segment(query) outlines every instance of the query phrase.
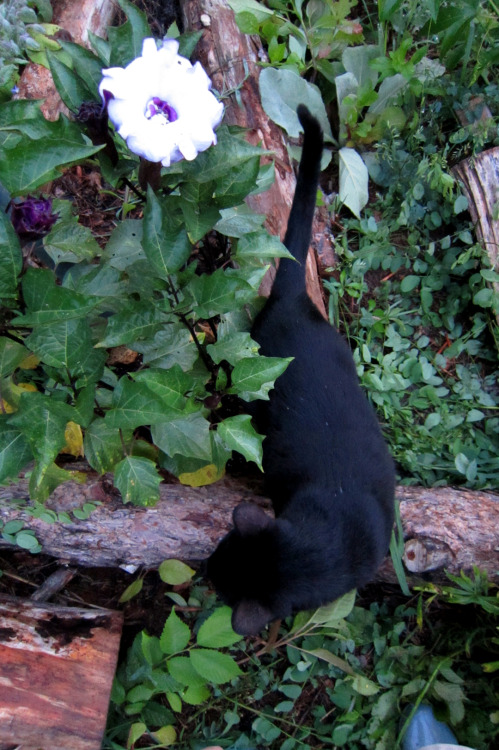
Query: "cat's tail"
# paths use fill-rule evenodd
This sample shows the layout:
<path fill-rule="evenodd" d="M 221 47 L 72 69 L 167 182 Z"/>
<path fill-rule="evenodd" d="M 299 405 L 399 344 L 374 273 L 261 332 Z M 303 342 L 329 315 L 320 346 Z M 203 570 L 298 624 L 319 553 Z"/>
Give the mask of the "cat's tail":
<path fill-rule="evenodd" d="M 305 287 L 305 265 L 309 246 L 316 199 L 323 145 L 323 132 L 318 120 L 313 116 L 305 105 L 300 104 L 297 109 L 297 114 L 304 131 L 303 147 L 296 188 L 285 237 L 284 243 L 298 263 L 290 260 L 282 259 L 280 263 L 274 286 L 275 293 L 282 294 L 300 293 Z"/>

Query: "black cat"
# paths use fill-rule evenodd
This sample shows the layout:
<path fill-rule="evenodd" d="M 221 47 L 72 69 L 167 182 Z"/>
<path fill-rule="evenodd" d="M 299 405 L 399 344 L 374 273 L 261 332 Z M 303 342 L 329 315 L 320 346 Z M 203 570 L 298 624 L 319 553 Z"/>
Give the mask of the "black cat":
<path fill-rule="evenodd" d="M 338 332 L 327 323 L 307 295 L 305 284 L 305 266 L 315 205 L 322 150 L 322 133 L 319 123 L 302 104 L 297 111 L 305 136 L 295 195 L 284 242 L 296 260 L 281 259 L 270 298 L 254 322 L 251 335 L 260 345 L 263 356 L 295 357 L 270 393 L 270 400 L 257 402 L 255 416 L 258 427 L 267 435 L 263 443 L 263 464 L 267 491 L 274 504 L 275 520 L 254 504 L 242 503 L 233 512 L 234 529 L 224 538 L 209 559 L 206 572 L 220 595 L 233 608 L 232 623 L 234 630 L 243 635 L 256 634 L 272 619 L 285 617 L 298 610 L 316 608 L 369 581 L 388 550 L 393 521 L 394 491 L 394 468 L 372 409 L 360 388 L 351 351 Z"/>

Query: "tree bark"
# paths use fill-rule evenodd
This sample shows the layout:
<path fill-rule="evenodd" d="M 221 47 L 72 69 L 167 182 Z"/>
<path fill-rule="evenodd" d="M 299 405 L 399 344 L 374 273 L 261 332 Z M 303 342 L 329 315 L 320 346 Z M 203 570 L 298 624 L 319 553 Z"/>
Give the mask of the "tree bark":
<path fill-rule="evenodd" d="M 68 512 L 91 500 L 101 502 L 86 521 L 75 519 L 70 523 L 47 523 L 30 515 L 26 480 L 0 490 L 0 519 L 4 521 L 20 519 L 35 532 L 44 552 L 65 562 L 88 567 L 112 566 L 156 568 L 166 558 L 178 558 L 195 564 L 209 556 L 225 533 L 230 529 L 232 510 L 242 501 L 251 501 L 270 509 L 270 502 L 242 482 L 229 478 L 203 488 L 190 488 L 179 484 L 161 485 L 161 501 L 153 508 L 140 508 L 124 505 L 109 481 L 95 476 L 84 485 L 69 481 L 57 489 L 46 504 L 49 509 Z M 456 574 L 462 569 L 469 571 L 474 564 L 485 570 L 497 581 L 499 568 L 499 496 L 491 493 L 443 488 L 399 487 L 397 491 L 404 534 L 405 553 L 404 560 L 409 573 L 437 581 L 444 580 L 444 569 Z M 388 558 L 378 573 L 378 579 L 390 582 L 397 580 Z M 24 497 L 28 504 L 21 509 L 10 501 Z"/>
<path fill-rule="evenodd" d="M 258 63 L 267 58 L 259 37 L 249 36 L 240 32 L 235 21 L 234 14 L 225 0 L 187 0 L 181 5 L 186 29 L 193 30 L 203 30 L 203 34 L 194 52 L 210 77 L 216 90 L 227 96 L 224 122 L 241 126 L 248 130 L 248 140 L 254 145 L 261 143 L 264 149 L 274 153 L 275 173 L 275 182 L 269 190 L 261 194 L 248 197 L 247 202 L 255 211 L 266 215 L 266 226 L 269 232 L 283 239 L 296 183 L 295 177 L 290 164 L 285 138 L 281 129 L 268 118 L 261 105 L 258 84 L 260 69 Z M 307 287 L 309 295 L 323 315 L 327 318 L 322 289 L 314 253 L 309 253 L 307 261 Z M 333 242 L 330 235 L 324 228 L 328 211 L 318 211 L 313 230 L 313 245 L 334 264 Z M 268 297 L 273 279 L 273 273 L 266 276 L 260 292 Z M 269 161 L 269 157 L 263 157 L 262 161 Z"/>
<path fill-rule="evenodd" d="M 462 161 L 453 168 L 454 174 L 461 180 L 464 192 L 468 201 L 469 211 L 475 226 L 478 239 L 488 255 L 491 267 L 494 271 L 499 272 L 499 221 L 497 217 L 497 187 L 499 180 L 499 147 L 495 147 Z M 499 323 L 499 283 L 495 281 L 491 283 L 495 296 L 494 308 L 497 320 Z"/>

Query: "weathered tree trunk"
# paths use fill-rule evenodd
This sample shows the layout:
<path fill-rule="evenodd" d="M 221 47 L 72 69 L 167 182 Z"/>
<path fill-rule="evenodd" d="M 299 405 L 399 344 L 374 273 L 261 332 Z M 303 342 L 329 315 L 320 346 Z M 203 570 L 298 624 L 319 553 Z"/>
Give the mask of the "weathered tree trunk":
<path fill-rule="evenodd" d="M 48 604 L 42 604 L 0 595 L 0 747 L 21 747 L 28 750 L 100 750 L 106 721 L 111 685 L 116 666 L 122 623 L 122 613 L 105 610 L 78 609 Z"/>
<path fill-rule="evenodd" d="M 478 239 L 487 253 L 493 270 L 499 273 L 499 221 L 497 217 L 497 196 L 499 181 L 499 147 L 495 147 L 462 161 L 453 168 L 453 172 L 461 180 L 465 194 L 468 200 L 469 210 L 474 223 Z M 499 323 L 499 282 L 491 282 L 496 297 L 494 306 L 496 317 Z"/>
<path fill-rule="evenodd" d="M 192 30 L 203 29 L 203 35 L 196 49 L 195 53 L 210 77 L 214 86 L 219 92 L 228 94 L 224 122 L 241 126 L 249 130 L 248 139 L 253 144 L 261 143 L 264 149 L 275 153 L 275 182 L 269 191 L 248 198 L 248 204 L 256 211 L 265 215 L 267 230 L 283 239 L 296 183 L 294 174 L 290 164 L 284 136 L 280 128 L 271 121 L 263 110 L 260 99 L 258 84 L 260 69 L 257 62 L 267 59 L 259 38 L 242 34 L 236 24 L 234 14 L 225 0 L 187 0 L 181 5 L 186 28 Z M 309 294 L 320 311 L 326 317 L 323 295 L 314 254 L 309 253 L 307 261 L 307 286 Z M 325 218 L 324 213 L 317 218 L 313 233 L 314 243 L 323 255 L 327 255 L 334 265 L 334 256 L 330 235 L 324 231 Z M 267 277 L 261 290 L 263 295 L 269 293 L 274 274 Z"/>
<path fill-rule="evenodd" d="M 114 0 L 52 0 L 53 23 L 61 27 L 62 33 L 68 37 L 71 41 L 88 46 L 89 31 L 99 36 L 107 36 L 107 28 L 111 23 L 117 8 Z M 24 70 L 19 83 L 19 90 L 18 99 L 44 99 L 41 109 L 47 120 L 56 120 L 61 112 L 69 114 L 67 109 L 63 104 L 56 90 L 50 71 L 40 65 L 33 63 L 29 63 Z"/>
<path fill-rule="evenodd" d="M 85 485 L 69 482 L 58 488 L 46 505 L 56 511 L 69 511 L 92 499 L 102 502 L 85 521 L 75 520 L 71 523 L 48 523 L 30 516 L 28 511 L 9 504 L 9 498 L 27 498 L 27 481 L 0 490 L 0 520 L 20 519 L 35 532 L 44 552 L 71 564 L 86 566 L 141 566 L 154 569 L 165 559 L 174 557 L 195 563 L 207 557 L 230 527 L 232 510 L 241 501 L 253 501 L 270 508 L 269 501 L 251 491 L 248 486 L 228 478 L 209 486 L 195 489 L 179 485 L 161 485 L 161 501 L 153 508 L 138 508 L 124 505 L 106 481 L 96 479 Z M 444 568 L 456 574 L 462 568 L 469 571 L 474 563 L 495 578 L 499 569 L 499 496 L 489 493 L 446 488 L 430 489 L 415 487 L 399 487 L 397 492 L 405 540 L 405 562 L 409 572 L 416 574 L 426 573 L 433 580 L 442 580 Z M 392 565 L 388 560 L 379 571 L 380 580 L 395 581 Z"/>

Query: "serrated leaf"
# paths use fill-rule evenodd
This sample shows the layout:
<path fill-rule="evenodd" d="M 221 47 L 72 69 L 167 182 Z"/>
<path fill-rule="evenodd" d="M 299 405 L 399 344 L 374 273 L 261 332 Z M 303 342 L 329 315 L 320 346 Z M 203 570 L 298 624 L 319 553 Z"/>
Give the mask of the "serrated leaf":
<path fill-rule="evenodd" d="M 19 240 L 10 220 L 2 209 L 0 212 L 0 298 L 12 299 L 17 297 L 18 276 L 22 269 L 22 255 Z"/>
<path fill-rule="evenodd" d="M 114 482 L 115 486 L 119 489 L 124 503 L 130 502 L 135 505 L 140 506 L 151 506 L 156 504 L 159 499 L 159 486 L 161 479 L 153 462 L 148 459 L 132 456 L 124 459 L 115 466 Z"/>
<path fill-rule="evenodd" d="M 207 345 L 207 352 L 217 365 L 223 360 L 225 360 L 234 366 L 240 360 L 245 358 L 256 357 L 260 348 L 259 344 L 252 339 L 250 334 L 246 332 L 236 332 L 228 336 L 222 337 L 214 344 Z"/>
<path fill-rule="evenodd" d="M 233 631 L 231 624 L 231 619 L 232 611 L 230 607 L 225 606 L 218 609 L 203 622 L 199 629 L 197 636 L 197 645 L 210 648 L 220 648 L 230 646 L 241 640 L 241 636 Z"/>
<path fill-rule="evenodd" d="M 187 687 L 205 687 L 207 679 L 205 679 L 195 670 L 190 658 L 187 656 L 169 658 L 167 662 L 167 667 L 170 674 L 178 683 Z"/>
<path fill-rule="evenodd" d="M 209 432 L 210 424 L 199 411 L 179 418 L 176 413 L 170 420 L 152 424 L 151 431 L 154 444 L 171 457 L 179 454 L 201 459 L 211 463 L 212 459 L 212 450 Z"/>
<path fill-rule="evenodd" d="M 38 141 L 25 138 L 8 152 L 8 158 L 0 157 L 0 182 L 8 189 L 12 196 L 25 195 L 32 192 L 38 187 L 59 176 L 62 167 L 66 167 L 90 157 L 101 150 L 102 146 L 93 146 L 84 141 L 77 125 L 68 121 L 62 114 L 56 122 L 44 121 L 43 126 L 48 133 L 43 139 L 43 148 Z"/>
<path fill-rule="evenodd" d="M 142 47 L 142 43 L 145 38 L 153 36 L 146 17 L 145 13 L 126 0 L 118 0 L 119 5 L 127 16 L 127 22 L 118 27 L 109 26 L 108 31 L 108 37 L 111 48 L 110 61 L 110 66 L 124 66 L 141 55 Z"/>
<path fill-rule="evenodd" d="M 49 233 L 43 239 L 44 248 L 56 266 L 59 262 L 66 262 L 77 263 L 83 260 L 92 260 L 95 256 L 100 255 L 101 251 L 99 246 L 88 227 L 82 226 L 75 216 L 68 220 L 59 221 L 54 225 Z"/>
<path fill-rule="evenodd" d="M 347 206 L 357 218 L 360 218 L 360 213 L 368 201 L 368 171 L 366 166 L 360 155 L 352 148 L 344 147 L 339 150 L 339 200 Z"/>
<path fill-rule="evenodd" d="M 236 257 L 251 257 L 270 258 L 285 257 L 293 259 L 292 255 L 283 244 L 278 237 L 269 234 L 265 231 L 247 233 L 239 239 L 237 243 Z"/>
<path fill-rule="evenodd" d="M 102 71 L 103 65 L 101 60 L 88 49 L 78 44 L 61 39 L 57 39 L 62 48 L 71 58 L 74 70 L 78 71 L 79 77 L 84 80 L 96 100 L 100 99 L 98 91 L 99 84 L 102 79 Z"/>
<path fill-rule="evenodd" d="M 198 316 L 204 318 L 209 318 L 232 310 L 234 306 L 235 293 L 245 286 L 245 282 L 226 274 L 223 269 L 219 269 L 210 275 L 204 274 L 193 279 L 190 285 L 190 291 L 194 298 L 195 302 L 195 311 Z"/>
<path fill-rule="evenodd" d="M 165 624 L 160 639 L 160 645 L 163 652 L 168 655 L 174 654 L 183 651 L 187 646 L 191 637 L 190 628 L 177 615 L 173 608 Z"/>
<path fill-rule="evenodd" d="M 144 213 L 142 246 L 147 257 L 160 278 L 167 280 L 170 274 L 178 270 L 187 262 L 192 248 L 184 228 L 172 226 L 168 214 L 164 211 L 161 203 L 152 189 L 148 186 L 147 201 Z M 203 237 L 203 233 L 197 239 Z"/>
<path fill-rule="evenodd" d="M 89 381 L 96 381 L 101 377 L 107 354 L 103 352 L 96 351 L 93 347 L 90 327 L 87 321 L 82 319 L 71 319 L 67 320 L 54 321 L 49 324 L 36 326 L 26 341 L 30 349 L 39 357 L 41 361 L 51 366 L 66 369 L 74 379 L 87 375 Z"/>
<path fill-rule="evenodd" d="M 26 438 L 18 429 L 13 426 L 8 424 L 6 416 L 0 415 L 0 483 L 2 483 L 7 479 L 15 479 L 27 463 L 32 460 L 33 454 Z"/>
<path fill-rule="evenodd" d="M 26 315 L 17 316 L 13 321 L 13 325 L 18 325 L 23 327 L 40 325 L 57 321 L 84 318 L 99 304 L 99 299 L 89 297 L 56 285 L 54 274 L 49 270 L 29 268 L 24 276 L 22 286 L 24 299 L 27 309 Z"/>
<path fill-rule="evenodd" d="M 185 408 L 187 401 L 185 394 L 194 388 L 195 381 L 191 374 L 185 373 L 177 363 L 168 369 L 152 368 L 138 372 L 133 375 L 135 381 L 145 383 L 150 390 L 161 398 L 162 402 L 170 408 L 182 412 Z"/>
<path fill-rule="evenodd" d="M 235 450 L 242 454 L 247 460 L 254 461 L 261 470 L 263 470 L 261 465 L 262 457 L 262 444 L 264 437 L 256 432 L 251 423 L 251 417 L 248 415 L 239 415 L 228 418 L 218 426 L 217 432 L 222 441 L 232 450 Z"/>
<path fill-rule="evenodd" d="M 190 660 L 196 672 L 204 679 L 214 684 L 222 684 L 228 682 L 243 673 L 233 658 L 227 654 L 221 653 L 215 650 L 203 648 L 198 648 L 191 651 L 189 655 Z"/>
<path fill-rule="evenodd" d="M 37 392 L 25 393 L 20 396 L 18 412 L 9 419 L 10 424 L 18 428 L 26 438 L 36 459 L 40 462 L 42 467 L 47 467 L 55 458 L 66 441 L 64 436 L 67 420 L 71 418 L 71 409 L 43 394 Z"/>
<path fill-rule="evenodd" d="M 179 474 L 178 478 L 181 484 L 192 487 L 199 487 L 212 484 L 220 480 L 225 475 L 225 468 L 218 469 L 215 464 L 209 464 L 191 472 L 183 472 Z"/>
<path fill-rule="evenodd" d="M 259 81 L 260 93 L 263 107 L 267 115 L 279 125 L 284 128 L 291 137 L 298 137 L 302 129 L 297 116 L 296 111 L 299 104 L 304 104 L 319 121 L 326 136 L 332 137 L 331 129 L 321 93 L 318 87 L 310 83 L 290 69 L 266 67 L 261 71 Z"/>
<path fill-rule="evenodd" d="M 6 337 L 0 337 L 0 378 L 5 378 L 12 374 L 25 360 L 29 353 L 25 346 Z"/>
<path fill-rule="evenodd" d="M 232 373 L 232 386 L 229 390 L 229 393 L 235 393 L 245 400 L 250 401 L 257 399 L 269 400 L 269 392 L 274 386 L 275 381 L 286 369 L 291 362 L 293 358 L 264 357 L 251 358 L 244 358 L 237 362 Z"/>
<path fill-rule="evenodd" d="M 224 235 L 231 237 L 239 238 L 248 233 L 259 231 L 266 217 L 262 214 L 257 214 L 245 203 L 240 206 L 224 209 L 220 211 L 222 217 L 214 227 L 215 230 Z"/>
<path fill-rule="evenodd" d="M 144 260 L 146 256 L 142 247 L 143 231 L 143 219 L 127 219 L 120 222 L 113 231 L 109 239 L 103 252 L 102 259 L 114 268 L 122 272 L 139 260 Z"/>
<path fill-rule="evenodd" d="M 153 425 L 177 417 L 177 413 L 169 409 L 159 396 L 148 388 L 145 383 L 132 381 L 125 375 L 120 380 L 113 394 L 112 409 L 107 412 L 105 419 L 108 427 L 133 428 L 143 425 Z"/>
<path fill-rule="evenodd" d="M 125 445 L 132 439 L 133 433 L 131 430 L 125 430 L 120 433 L 119 429 L 115 427 L 110 427 L 103 418 L 96 418 L 85 431 L 84 444 L 85 456 L 92 468 L 101 474 L 114 470 L 115 465 L 123 459 L 123 442 Z"/>
<path fill-rule="evenodd" d="M 173 559 L 162 561 L 158 569 L 158 573 L 162 581 L 171 585 L 178 585 L 190 581 L 195 574 L 195 571 L 187 565 L 181 561 Z"/>
<path fill-rule="evenodd" d="M 110 348 L 125 345 L 133 349 L 135 342 L 150 338 L 167 323 L 167 316 L 146 302 L 130 302 L 127 309 L 109 317 L 103 338 L 96 344 L 96 348 Z"/>
<path fill-rule="evenodd" d="M 179 365 L 184 372 L 192 368 L 199 355 L 198 351 L 189 332 L 185 327 L 179 323 L 165 326 L 163 330 L 158 331 L 150 342 L 136 342 L 136 350 L 143 355 L 143 363 L 160 368 L 168 369 L 175 365 Z"/>
<path fill-rule="evenodd" d="M 77 113 L 82 103 L 93 99 L 94 95 L 81 77 L 76 72 L 66 65 L 51 51 L 47 50 L 46 54 L 52 77 L 58 93 L 64 103 L 73 114 Z"/>

